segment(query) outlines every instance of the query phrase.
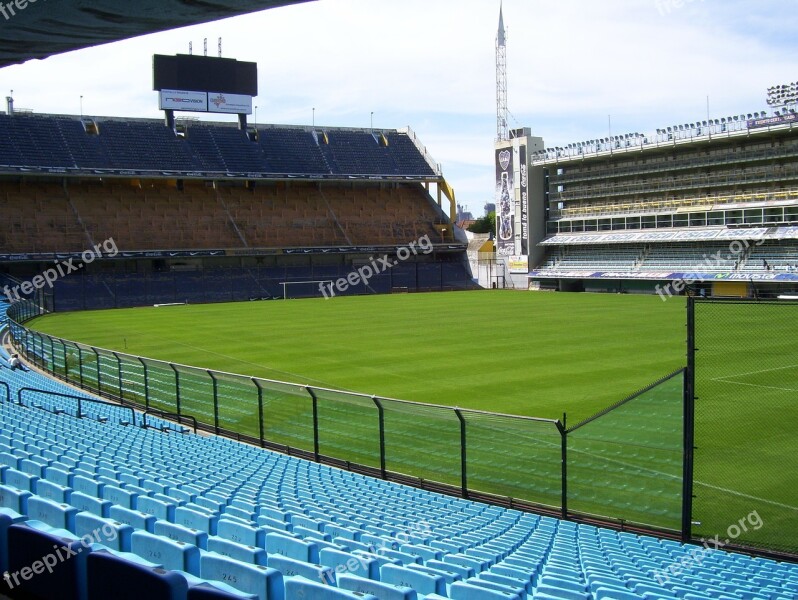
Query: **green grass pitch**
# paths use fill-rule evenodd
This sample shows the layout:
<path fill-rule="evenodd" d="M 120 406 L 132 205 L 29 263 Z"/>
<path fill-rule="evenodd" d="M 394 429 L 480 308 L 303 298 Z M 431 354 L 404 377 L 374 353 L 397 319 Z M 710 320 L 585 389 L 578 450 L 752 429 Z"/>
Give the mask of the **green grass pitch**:
<path fill-rule="evenodd" d="M 34 327 L 49 334 L 103 348 L 205 368 L 415 401 L 556 419 L 566 412 L 570 423 L 576 423 L 685 364 L 685 307 L 681 298 L 664 301 L 655 296 L 559 294 L 485 291 L 356 297 L 181 306 L 54 314 L 34 322 Z"/>

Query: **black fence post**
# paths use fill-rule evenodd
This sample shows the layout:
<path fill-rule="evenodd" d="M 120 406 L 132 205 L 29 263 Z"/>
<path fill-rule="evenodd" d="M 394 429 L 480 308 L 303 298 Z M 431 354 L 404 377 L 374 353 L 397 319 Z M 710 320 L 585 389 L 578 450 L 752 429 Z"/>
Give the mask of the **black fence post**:
<path fill-rule="evenodd" d="M 53 337 L 49 336 L 50 344 L 51 363 L 52 363 L 51 367 L 50 372 L 54 374 L 56 369 L 55 354 L 55 343 Z"/>
<path fill-rule="evenodd" d="M 207 370 L 208 375 L 212 378 L 213 392 L 213 402 L 214 422 L 214 426 L 215 434 L 218 435 L 219 433 L 219 417 L 218 394 L 218 382 L 212 370 Z"/>
<path fill-rule="evenodd" d="M 313 429 L 314 447 L 314 460 L 319 463 L 319 433 L 318 410 L 318 401 L 316 395 L 310 387 L 305 387 L 312 400 Z"/>
<path fill-rule="evenodd" d="M 34 334 L 30 330 L 26 328 L 25 331 L 25 355 L 28 361 L 35 362 L 35 338 Z"/>
<path fill-rule="evenodd" d="M 61 345 L 64 359 L 64 369 L 63 380 L 69 381 L 69 364 L 67 354 L 66 344 L 64 340 L 59 338 L 59 341 Z"/>
<path fill-rule="evenodd" d="M 149 410 L 150 406 L 149 389 L 148 372 L 148 368 L 142 357 L 137 357 L 143 368 L 143 379 L 145 402 L 145 409 Z"/>
<path fill-rule="evenodd" d="M 40 362 L 38 354 L 37 345 L 37 338 L 39 337 L 36 332 L 32 331 L 32 361 L 35 366 L 40 366 Z"/>
<path fill-rule="evenodd" d="M 179 417 L 181 416 L 180 387 L 180 381 L 179 372 L 174 364 L 168 363 L 170 367 L 173 371 L 175 375 L 176 406 L 176 413 Z"/>
<path fill-rule="evenodd" d="M 259 431 L 259 439 L 261 448 L 265 447 L 263 416 L 264 418 L 263 403 L 263 390 L 259 382 L 256 378 L 252 377 L 251 380 L 255 385 L 257 389 L 258 397 L 258 409 Z"/>
<path fill-rule="evenodd" d="M 98 351 L 95 347 L 91 347 L 91 349 L 95 355 L 96 359 L 97 377 L 97 392 L 100 397 L 104 396 L 103 395 L 101 384 L 101 369 L 100 356 Z"/>
<path fill-rule="evenodd" d="M 561 507 L 561 518 L 565 520 L 568 514 L 568 494 L 567 483 L 568 479 L 567 470 L 567 416 L 564 412 L 562 423 L 556 423 L 561 436 L 561 476 L 562 484 Z"/>
<path fill-rule="evenodd" d="M 387 476 L 386 463 L 385 440 L 384 413 L 384 408 L 381 402 L 376 396 L 372 396 L 373 401 L 377 407 L 378 411 L 379 434 L 380 454 L 380 464 L 381 478 L 385 480 Z"/>
<path fill-rule="evenodd" d="M 37 335 L 39 339 L 39 365 L 42 370 L 45 371 L 47 370 L 47 364 L 45 354 L 45 347 L 44 334 L 38 333 Z"/>
<path fill-rule="evenodd" d="M 45 349 L 44 334 L 38 332 L 37 336 L 39 339 L 39 365 L 42 370 L 47 371 L 47 366 L 45 355 Z"/>
<path fill-rule="evenodd" d="M 682 533 L 682 541 L 689 541 L 692 537 L 693 474 L 694 470 L 695 431 L 695 353 L 697 349 L 695 345 L 695 297 L 689 297 L 687 304 L 687 367 L 685 372 L 684 385 L 683 420 L 683 435 L 684 439 L 683 448 Z"/>
<path fill-rule="evenodd" d="M 37 336 L 35 332 L 31 331 L 31 343 L 30 360 L 33 364 L 38 366 L 36 346 L 36 338 Z"/>
<path fill-rule="evenodd" d="M 461 494 L 463 498 L 468 498 L 467 467 L 467 445 L 466 422 L 459 408 L 455 408 L 454 411 L 457 416 L 460 423 L 460 439 L 461 461 Z"/>
<path fill-rule="evenodd" d="M 83 360 L 81 348 L 75 343 L 75 347 L 77 350 L 78 357 L 79 375 L 79 385 L 81 389 L 85 389 L 84 386 L 83 363 Z"/>
<path fill-rule="evenodd" d="M 119 398 L 121 404 L 124 405 L 124 398 L 123 379 L 122 362 L 120 357 L 118 353 L 114 351 L 113 354 L 117 361 L 118 388 Z"/>

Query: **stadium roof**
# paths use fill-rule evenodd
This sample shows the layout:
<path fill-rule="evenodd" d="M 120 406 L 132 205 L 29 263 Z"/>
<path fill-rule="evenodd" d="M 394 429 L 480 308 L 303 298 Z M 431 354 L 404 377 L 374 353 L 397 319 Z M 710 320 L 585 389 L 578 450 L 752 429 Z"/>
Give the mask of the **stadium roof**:
<path fill-rule="evenodd" d="M 52 55 L 147 34 L 292 4 L 298 4 L 309 0 L 62 0 L 56 2 L 41 0 L 16 1 L 18 2 L 0 2 L 0 67 L 48 57 Z"/>

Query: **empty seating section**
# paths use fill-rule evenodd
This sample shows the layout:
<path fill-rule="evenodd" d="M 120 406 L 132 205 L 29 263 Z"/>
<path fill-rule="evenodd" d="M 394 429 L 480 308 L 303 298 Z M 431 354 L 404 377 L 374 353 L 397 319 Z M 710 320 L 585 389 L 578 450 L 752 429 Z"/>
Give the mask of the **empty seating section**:
<path fill-rule="evenodd" d="M 284 291 L 281 282 L 320 281 L 334 281 L 352 272 L 352 264 L 342 255 L 333 256 L 330 260 L 312 260 L 301 250 L 288 266 L 271 264 L 251 267 L 209 267 L 198 270 L 149 271 L 137 273 L 122 272 L 95 274 L 85 271 L 56 281 L 54 285 L 54 307 L 55 311 L 127 307 L 176 302 L 203 303 L 248 300 L 258 298 L 283 297 Z M 352 286 L 340 295 L 383 293 L 390 293 L 392 288 L 423 291 L 446 289 L 469 289 L 472 283 L 471 272 L 462 261 L 441 261 L 437 262 L 409 262 L 386 271 L 369 280 L 368 285 Z M 288 291 L 290 297 L 321 296 L 317 283 L 291 287 Z"/>
<path fill-rule="evenodd" d="M 59 250 L 86 249 L 87 239 L 78 222 L 63 188 L 59 185 L 39 183 L 26 183 L 22 185 L 14 183 L 1 183 L 0 188 L 0 210 L 3 214 L 6 225 L 0 231 L 0 247 L 3 251 L 12 253 L 53 252 Z"/>
<path fill-rule="evenodd" d="M 4 402 L 0 404 L 0 557 L 14 574 L 49 552 L 56 545 L 82 550 L 79 560 L 67 561 L 51 574 L 38 575 L 21 588 L 50 597 L 77 598 L 165 598 L 352 599 L 411 600 L 415 598 L 489 600 L 494 598 L 595 599 L 711 598 L 788 600 L 798 595 L 798 566 L 579 524 L 487 505 L 394 484 L 215 437 L 170 433 L 73 416 Z M 0 378 L 13 388 L 41 383 L 38 375 L 0 369 Z"/>
<path fill-rule="evenodd" d="M 776 192 L 765 189 L 741 192 L 731 194 L 723 192 L 699 196 L 690 194 L 648 197 L 641 195 L 633 200 L 604 198 L 590 202 L 570 201 L 562 208 L 552 208 L 551 216 L 557 218 L 591 217 L 609 215 L 632 215 L 652 213 L 675 213 L 693 208 L 714 211 L 724 209 L 764 206 L 765 208 L 781 206 L 785 201 L 798 202 L 798 188 L 791 187 Z"/>
<path fill-rule="evenodd" d="M 185 138 L 201 165 L 203 171 L 234 172 L 262 172 L 269 171 L 268 165 L 258 147 L 249 140 L 246 133 L 238 129 L 198 125 L 187 127 Z"/>
<path fill-rule="evenodd" d="M 614 271 L 644 275 L 651 273 L 756 273 L 769 272 L 777 274 L 798 272 L 798 245 L 786 241 L 759 243 L 750 240 L 747 247 L 742 242 L 728 243 L 700 243 L 589 245 L 560 246 L 550 249 L 540 269 L 546 271 Z"/>
<path fill-rule="evenodd" d="M 130 169 L 156 171 L 191 171 L 196 169 L 197 160 L 187 151 L 185 143 L 161 123 L 154 121 L 107 120 L 99 123 L 99 140 L 101 149 L 108 158 L 111 168 L 125 170 Z"/>
<path fill-rule="evenodd" d="M 378 135 L 357 131 L 345 131 L 341 130 L 327 137 L 328 143 L 321 145 L 322 152 L 329 163 L 337 172 L 367 175 L 378 175 L 386 173 L 399 173 L 395 166 L 391 156 L 391 149 L 387 144 L 383 145 Z"/>
<path fill-rule="evenodd" d="M 97 243 L 113 237 L 119 249 L 132 250 L 171 249 L 199 249 L 240 247 L 242 244 L 217 198 L 214 189 L 201 184 L 191 185 L 187 183 L 184 190 L 162 186 L 139 187 L 121 184 L 80 183 L 71 185 L 68 189 L 69 196 L 74 205 L 89 236 Z"/>
<path fill-rule="evenodd" d="M 241 186 L 221 186 L 217 188 L 198 182 L 186 182 L 182 189 L 164 184 L 148 185 L 137 180 L 133 183 L 81 182 L 64 186 L 60 184 L 0 182 L 0 206 L 9 224 L 0 234 L 0 248 L 9 253 L 82 251 L 113 236 L 119 250 L 261 248 L 361 245 L 404 245 L 427 234 L 434 243 L 443 241 L 433 225 L 442 222 L 441 214 L 421 185 L 416 183 L 352 184 L 289 182 L 263 183 L 250 190 Z"/>
<path fill-rule="evenodd" d="M 104 169 L 146 171 L 164 175 L 195 172 L 247 174 L 256 173 L 267 176 L 352 176 L 365 175 L 423 178 L 436 178 L 436 173 L 406 133 L 393 130 L 362 130 L 331 128 L 318 129 L 297 127 L 261 126 L 256 133 L 240 131 L 235 124 L 206 124 L 191 122 L 180 126 L 180 136 L 156 119 L 121 119 L 107 118 L 83 119 L 78 117 L 19 114 L 12 116 L 0 114 L 0 167 L 37 167 L 76 170 Z"/>
<path fill-rule="evenodd" d="M 632 270 L 638 263 L 643 254 L 643 247 L 638 245 L 591 246 L 565 246 L 552 249 L 548 256 L 546 261 L 541 268 L 561 271 L 572 270 L 584 271 L 621 270 Z"/>
<path fill-rule="evenodd" d="M 318 134 L 300 129 L 268 127 L 259 131 L 259 142 L 268 163 L 274 171 L 289 174 L 306 174 L 321 175 L 330 174 L 331 170 L 321 150 L 318 140 Z"/>
<path fill-rule="evenodd" d="M 755 203 L 765 207 L 788 201 L 793 205 L 798 195 L 798 164 L 795 157 L 798 144 L 792 135 L 775 138 L 753 136 L 733 143 L 720 142 L 683 148 L 676 152 L 647 152 L 617 155 L 591 160 L 566 160 L 550 170 L 553 216 L 567 218 L 659 212 L 676 212 L 693 207 L 716 210 Z"/>
<path fill-rule="evenodd" d="M 752 272 L 771 271 L 776 273 L 783 272 L 788 272 L 793 273 L 798 272 L 798 246 L 794 245 L 767 243 L 767 242 L 758 246 L 755 245 L 747 259 L 740 269 L 743 272 Z"/>
<path fill-rule="evenodd" d="M 647 250 L 643 261 L 639 268 L 643 271 L 673 271 L 707 273 L 718 272 L 731 272 L 736 270 L 742 258 L 740 254 L 730 252 L 728 243 L 706 243 L 702 244 L 671 244 L 651 245 Z"/>

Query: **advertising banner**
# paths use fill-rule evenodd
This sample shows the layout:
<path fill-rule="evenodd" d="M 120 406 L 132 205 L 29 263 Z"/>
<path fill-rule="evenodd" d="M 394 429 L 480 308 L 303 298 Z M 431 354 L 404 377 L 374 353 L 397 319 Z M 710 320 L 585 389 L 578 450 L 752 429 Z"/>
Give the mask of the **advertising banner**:
<path fill-rule="evenodd" d="M 163 90 L 159 92 L 159 106 L 160 110 L 169 110 L 190 111 L 207 112 L 208 108 L 207 95 L 205 92 L 201 92 L 174 90 Z"/>
<path fill-rule="evenodd" d="M 252 97 L 243 95 L 208 92 L 208 112 L 215 113 L 252 114 Z"/>
<path fill-rule="evenodd" d="M 497 256 L 508 257 L 515 254 L 514 235 L 514 223 L 515 219 L 514 202 L 514 181 L 512 152 L 510 148 L 496 150 L 496 236 Z"/>

